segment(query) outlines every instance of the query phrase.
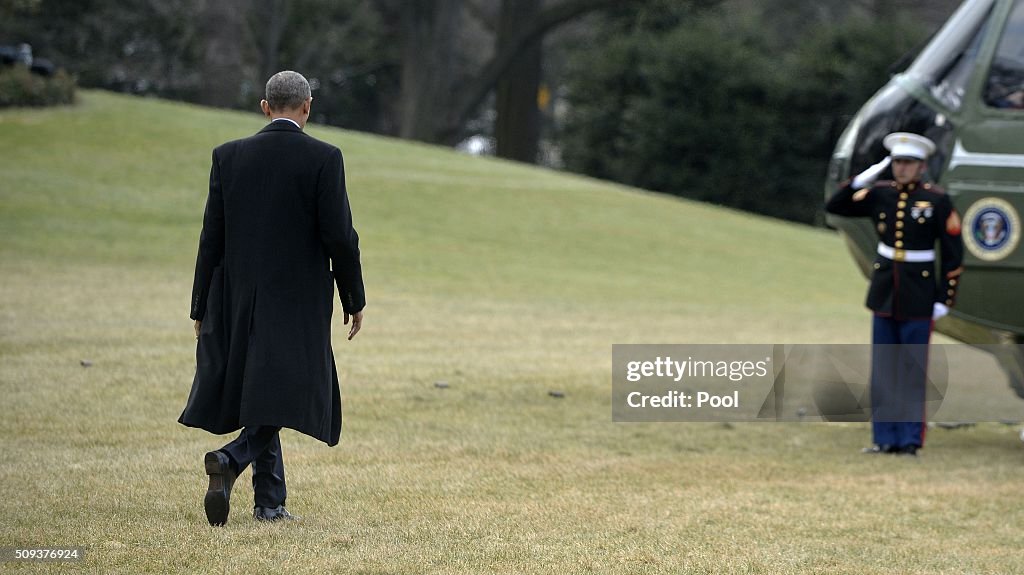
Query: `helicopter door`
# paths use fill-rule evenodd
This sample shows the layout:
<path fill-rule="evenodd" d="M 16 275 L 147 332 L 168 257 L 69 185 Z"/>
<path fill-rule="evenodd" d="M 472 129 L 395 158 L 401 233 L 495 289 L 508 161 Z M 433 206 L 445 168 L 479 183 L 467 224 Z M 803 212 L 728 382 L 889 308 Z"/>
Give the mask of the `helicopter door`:
<path fill-rule="evenodd" d="M 975 76 L 965 99 L 962 118 L 955 135 L 952 152 L 943 182 L 953 198 L 962 220 L 966 273 L 959 300 L 964 311 L 985 325 L 1018 333 L 1024 328 L 1024 307 L 1020 306 L 1019 295 L 1024 292 L 1024 251 L 1020 247 L 1024 208 L 1024 0 L 1013 0 L 997 5 L 995 15 L 998 37 L 987 41 Z"/>
<path fill-rule="evenodd" d="M 1020 182 L 1024 176 L 1024 138 L 1021 134 L 1024 127 L 1024 0 L 1015 0 L 1008 5 L 1009 10 L 1003 19 L 998 41 L 992 50 L 988 65 L 973 83 L 972 90 L 977 94 L 959 132 L 948 170 L 971 169 L 957 175 L 956 179 L 993 179 L 1010 183 Z"/>
<path fill-rule="evenodd" d="M 977 67 L 981 71 L 972 81 L 971 92 L 978 95 L 969 97 L 955 140 L 948 168 L 952 180 L 994 180 L 1018 185 L 1024 177 L 1024 137 L 1021 132 L 1024 128 L 1024 0 L 1014 0 L 996 8 L 995 21 L 1002 23 L 998 39 L 993 47 L 989 41 L 985 52 L 991 52 L 986 70 L 982 59 Z"/>
<path fill-rule="evenodd" d="M 984 85 L 983 94 L 984 103 L 987 107 L 1018 112 L 1024 111 L 1024 2 L 1017 0 L 1008 16 L 990 65 Z"/>

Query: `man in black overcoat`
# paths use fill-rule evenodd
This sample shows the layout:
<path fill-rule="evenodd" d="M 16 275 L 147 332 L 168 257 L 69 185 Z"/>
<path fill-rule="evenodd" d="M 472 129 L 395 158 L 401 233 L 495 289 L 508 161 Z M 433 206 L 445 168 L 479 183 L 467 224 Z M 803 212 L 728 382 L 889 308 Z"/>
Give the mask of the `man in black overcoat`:
<path fill-rule="evenodd" d="M 195 323 L 197 339 L 197 369 L 188 402 L 178 422 L 219 434 L 242 430 L 234 441 L 205 455 L 204 464 L 210 481 L 203 505 L 211 526 L 227 522 L 231 489 L 237 474 L 252 464 L 255 502 L 254 517 L 259 520 L 294 519 L 285 508 L 286 490 L 279 430 L 285 426 L 335 446 L 339 441 L 341 425 L 340 391 L 331 342 L 334 284 L 338 287 L 346 326 L 351 318 L 350 341 L 361 328 L 365 303 L 357 233 L 353 227 L 340 149 L 303 133 L 312 101 L 308 81 L 297 72 L 283 71 L 269 79 L 261 108 L 271 122 L 256 135 L 220 145 L 213 153 L 209 192 L 199 244 L 190 314 Z"/>

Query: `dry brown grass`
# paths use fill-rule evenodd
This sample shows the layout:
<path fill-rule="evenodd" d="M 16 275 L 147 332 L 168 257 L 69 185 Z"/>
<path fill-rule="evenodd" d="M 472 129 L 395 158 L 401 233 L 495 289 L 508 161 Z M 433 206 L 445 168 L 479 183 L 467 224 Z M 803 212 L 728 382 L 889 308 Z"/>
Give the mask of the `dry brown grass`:
<path fill-rule="evenodd" d="M 336 131 L 317 132 L 343 145 L 363 245 L 370 305 L 364 330 L 355 342 L 334 341 L 343 382 L 345 422 L 341 446 L 331 449 L 291 431 L 283 435 L 292 511 L 304 519 L 293 525 L 259 525 L 251 520 L 248 473 L 237 484 L 228 526 L 210 529 L 202 512 L 202 454 L 226 440 L 176 425 L 195 365 L 187 302 L 210 145 L 257 129 L 258 118 L 88 93 L 78 110 L 0 113 L 0 222 L 6 231 L 0 246 L 0 439 L 0 546 L 82 546 L 88 550 L 83 564 L 3 564 L 3 572 L 210 573 L 1021 573 L 1024 567 L 1019 551 L 1021 447 L 1014 428 L 993 423 L 955 432 L 935 431 L 919 460 L 860 456 L 869 434 L 865 424 L 613 424 L 609 409 L 611 344 L 637 342 L 865 342 L 869 320 L 859 305 L 863 288 L 838 239 L 829 233 L 622 190 L 591 181 Z M 998 381 L 985 393 L 1010 393 Z"/>

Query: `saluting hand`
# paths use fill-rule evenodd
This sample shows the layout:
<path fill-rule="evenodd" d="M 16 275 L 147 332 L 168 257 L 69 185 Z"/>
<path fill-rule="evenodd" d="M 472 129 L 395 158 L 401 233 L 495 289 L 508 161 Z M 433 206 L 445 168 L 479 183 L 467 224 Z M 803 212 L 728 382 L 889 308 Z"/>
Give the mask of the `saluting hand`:
<path fill-rule="evenodd" d="M 352 324 L 347 339 L 351 341 L 360 330 L 363 317 L 363 310 L 351 315 Z M 348 325 L 350 317 L 350 313 L 346 312 L 344 314 L 344 324 Z"/>
<path fill-rule="evenodd" d="M 891 164 L 891 156 L 886 156 L 883 160 L 871 166 L 853 178 L 852 185 L 853 189 L 858 190 L 869 186 L 873 184 L 884 170 Z"/>

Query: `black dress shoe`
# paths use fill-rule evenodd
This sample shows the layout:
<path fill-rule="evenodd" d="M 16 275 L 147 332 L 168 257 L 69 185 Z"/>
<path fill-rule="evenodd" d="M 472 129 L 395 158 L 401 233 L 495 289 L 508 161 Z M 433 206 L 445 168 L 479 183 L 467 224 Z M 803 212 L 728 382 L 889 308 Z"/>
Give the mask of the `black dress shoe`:
<path fill-rule="evenodd" d="M 878 445 L 877 444 L 870 447 L 864 448 L 860 451 L 865 454 L 891 454 L 896 452 L 896 448 L 894 446 L 886 444 Z"/>
<path fill-rule="evenodd" d="M 895 452 L 899 455 L 913 457 L 917 457 L 918 446 L 914 445 L 907 445 L 898 448 Z"/>
<path fill-rule="evenodd" d="M 206 454 L 204 459 L 205 469 L 209 477 L 209 486 L 204 499 L 204 507 L 210 525 L 217 526 L 226 524 L 230 508 L 230 498 L 231 490 L 236 478 L 228 457 L 224 452 L 214 451 Z"/>
<path fill-rule="evenodd" d="M 288 512 L 284 505 L 280 505 L 274 508 L 266 507 L 262 507 L 258 506 L 254 507 L 254 518 L 259 521 L 280 521 L 278 520 L 289 521 L 297 520 L 300 518 L 293 515 Z"/>

